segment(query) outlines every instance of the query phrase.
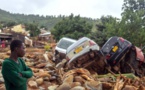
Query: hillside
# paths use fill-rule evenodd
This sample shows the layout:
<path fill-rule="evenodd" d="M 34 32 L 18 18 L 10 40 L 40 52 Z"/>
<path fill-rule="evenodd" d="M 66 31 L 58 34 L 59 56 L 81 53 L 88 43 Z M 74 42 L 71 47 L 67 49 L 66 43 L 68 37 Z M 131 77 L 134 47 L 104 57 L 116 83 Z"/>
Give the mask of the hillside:
<path fill-rule="evenodd" d="M 32 15 L 18 14 L 16 14 L 5 11 L 1 9 L 0 10 L 0 22 L 9 22 L 24 23 L 31 23 L 35 22 L 36 23 L 40 26 L 45 26 L 49 29 L 48 30 L 52 29 L 55 24 L 62 20 L 63 17 L 66 17 L 62 15 L 56 17 L 54 16 L 46 16 L 34 15 L 30 14 Z M 81 17 L 90 23 L 95 23 L 93 22 L 97 21 L 90 18 L 85 18 Z"/>

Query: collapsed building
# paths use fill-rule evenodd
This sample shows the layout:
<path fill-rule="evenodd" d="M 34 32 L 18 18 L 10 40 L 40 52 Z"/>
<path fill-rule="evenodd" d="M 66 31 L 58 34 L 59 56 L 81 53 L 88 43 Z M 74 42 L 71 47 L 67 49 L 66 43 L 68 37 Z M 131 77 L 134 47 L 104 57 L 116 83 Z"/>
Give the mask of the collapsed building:
<path fill-rule="evenodd" d="M 24 26 L 20 24 L 21 25 L 17 25 L 10 28 L 5 28 L 1 31 L 0 35 L 0 39 L 1 41 L 5 40 L 7 45 L 9 45 L 12 40 L 17 39 L 21 40 L 24 44 L 25 42 L 25 35 L 26 37 L 28 33 L 29 32 L 25 31 L 25 27 Z"/>

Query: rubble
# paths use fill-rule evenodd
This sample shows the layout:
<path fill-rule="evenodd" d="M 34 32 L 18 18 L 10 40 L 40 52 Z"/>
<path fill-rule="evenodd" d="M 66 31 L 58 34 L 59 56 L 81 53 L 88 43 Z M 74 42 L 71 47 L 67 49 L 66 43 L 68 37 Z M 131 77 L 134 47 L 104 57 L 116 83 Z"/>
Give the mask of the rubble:
<path fill-rule="evenodd" d="M 94 63 L 97 65 L 92 65 L 92 68 L 90 68 L 85 64 L 80 64 L 84 66 L 85 67 L 81 67 L 77 66 L 76 68 L 69 69 L 63 68 L 65 63 L 67 62 L 65 59 L 61 62 L 56 65 L 55 64 L 52 60 L 53 56 L 53 52 L 45 52 L 45 50 L 41 48 L 26 48 L 26 53 L 25 57 L 23 57 L 26 63 L 32 70 L 34 74 L 34 76 L 28 80 L 28 90 L 145 90 L 145 77 L 140 78 L 131 73 L 125 74 L 115 74 L 107 73 L 103 74 L 99 68 L 99 67 L 103 67 L 97 63 L 102 61 L 95 60 L 92 62 L 90 63 Z M 0 67 L 1 67 L 3 60 L 8 57 L 10 53 L 8 48 L 2 51 L 0 54 Z M 4 81 L 2 76 L 0 73 L 0 90 L 5 90 L 4 83 Z M 99 73 L 93 72 L 94 69 L 98 69 L 97 71 L 101 73 Z M 87 62 L 89 61 L 85 61 L 83 62 Z M 95 54 L 99 55 L 98 53 Z"/>

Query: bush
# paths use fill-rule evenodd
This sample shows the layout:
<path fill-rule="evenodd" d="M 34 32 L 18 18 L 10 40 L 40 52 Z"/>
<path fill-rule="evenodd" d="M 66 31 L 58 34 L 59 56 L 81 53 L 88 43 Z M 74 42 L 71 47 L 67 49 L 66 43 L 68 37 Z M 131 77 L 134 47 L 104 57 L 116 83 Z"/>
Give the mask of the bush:
<path fill-rule="evenodd" d="M 51 48 L 52 47 L 48 44 L 44 46 L 44 49 L 47 51 L 49 51 Z"/>

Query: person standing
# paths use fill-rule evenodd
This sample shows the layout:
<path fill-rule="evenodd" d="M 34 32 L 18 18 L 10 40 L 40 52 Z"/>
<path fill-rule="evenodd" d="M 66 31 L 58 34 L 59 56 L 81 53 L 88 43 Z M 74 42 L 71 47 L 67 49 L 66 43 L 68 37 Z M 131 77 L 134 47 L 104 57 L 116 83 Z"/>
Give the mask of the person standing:
<path fill-rule="evenodd" d="M 33 75 L 33 72 L 32 71 L 25 63 L 21 57 L 23 57 L 25 54 L 25 47 L 23 43 L 21 42 L 23 41 L 17 40 L 13 40 L 10 45 L 11 54 L 9 58 L 6 58 L 2 64 L 2 70 L 1 72 L 3 76 L 5 84 L 6 90 L 27 90 L 27 81 L 29 77 L 30 79 Z"/>
<path fill-rule="evenodd" d="M 5 40 L 2 40 L 2 48 L 5 48 Z"/>

